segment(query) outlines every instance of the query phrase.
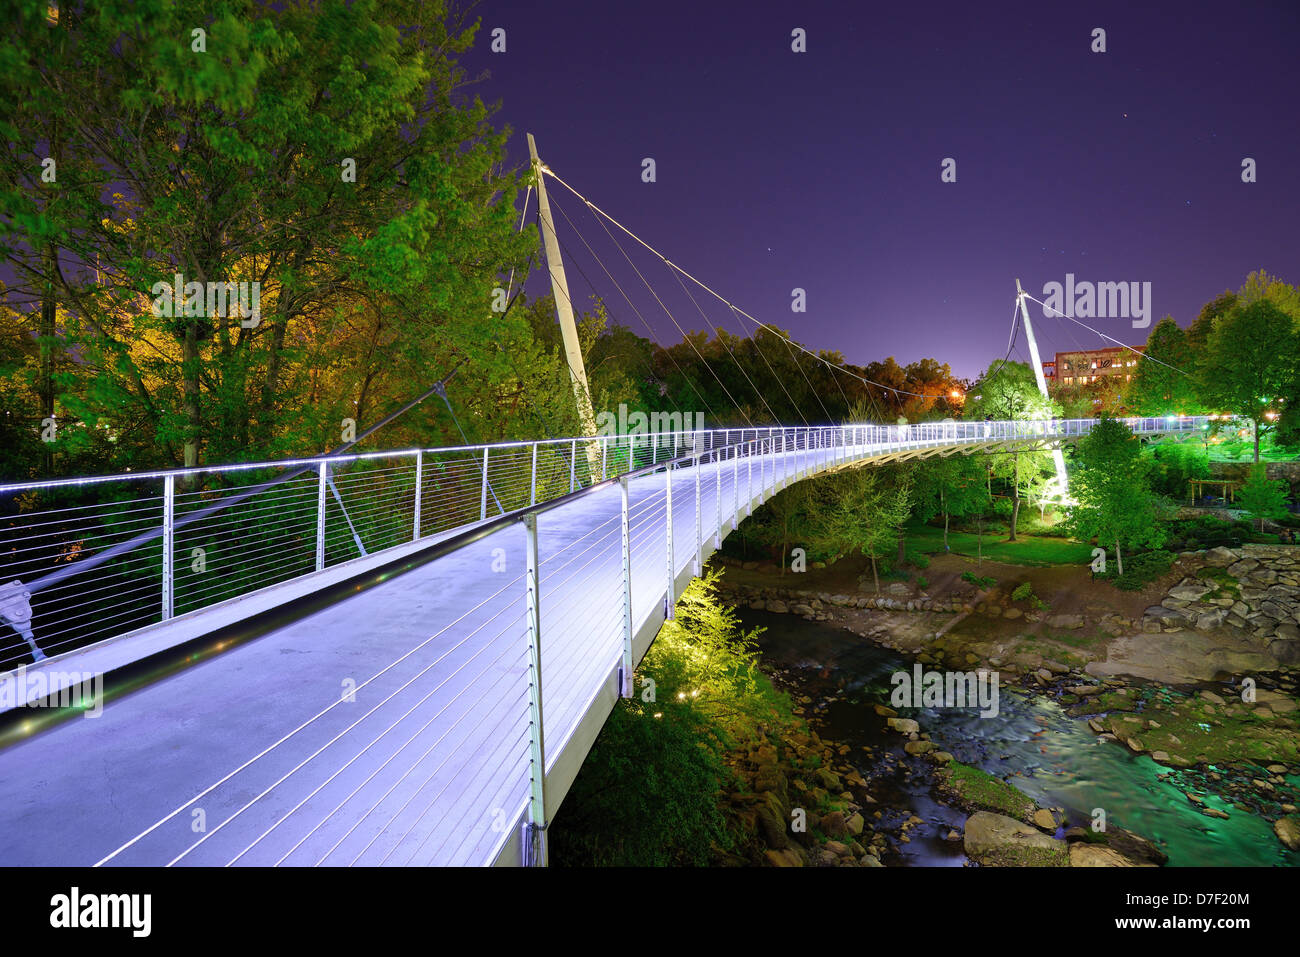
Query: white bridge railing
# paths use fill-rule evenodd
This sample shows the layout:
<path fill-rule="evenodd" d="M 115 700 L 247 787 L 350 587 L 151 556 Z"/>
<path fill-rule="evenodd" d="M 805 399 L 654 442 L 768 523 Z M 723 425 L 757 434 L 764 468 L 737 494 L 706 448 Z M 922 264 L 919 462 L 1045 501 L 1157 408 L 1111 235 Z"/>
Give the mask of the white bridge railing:
<path fill-rule="evenodd" d="M 869 450 L 867 457 L 915 446 L 1078 436 L 1086 432 L 1094 419 L 1042 421 L 948 421 L 899 426 L 867 425 L 719 430 L 553 440 L 331 456 L 0 485 L 0 653 L 0 671 L 149 626 L 364 556 L 517 512 L 687 453 L 708 458 L 723 449 L 741 449 L 736 454 L 804 455 L 813 450 Z M 1204 417 L 1126 419 L 1135 432 L 1146 434 L 1201 428 Z"/>
<path fill-rule="evenodd" d="M 23 664 L 37 651 L 97 654 L 95 643 L 136 628 L 117 643 L 143 640 L 179 613 L 212 614 L 225 599 L 322 572 L 366 554 L 417 554 L 419 623 L 362 663 L 351 707 L 341 704 L 337 673 L 299 669 L 289 686 L 254 642 L 240 670 L 179 671 L 151 696 L 131 695 L 104 711 L 113 721 L 71 722 L 42 739 L 59 755 L 117 747 L 117 760 L 131 763 L 112 798 L 124 807 L 179 805 L 159 820 L 134 819 L 118 831 L 96 831 L 84 851 L 102 864 L 428 864 L 545 863 L 544 828 L 587 750 L 569 743 L 592 739 L 617 694 L 629 694 L 635 666 L 687 578 L 755 506 L 790 483 L 834 467 L 919 450 L 1085 434 L 1091 420 L 1047 422 L 967 422 L 733 430 L 419 450 L 0 486 L 0 574 L 15 583 L 0 608 L 24 638 L 5 647 L 4 670 Z M 30 760 L 53 762 L 62 777 L 47 784 L 83 796 L 85 820 L 101 820 L 97 763 L 0 750 L 0 774 L 23 780 Z M 160 779 L 150 748 L 122 749 L 120 734 L 182 703 L 196 747 L 176 749 Z M 251 697 L 247 681 L 261 681 L 256 700 L 278 702 L 252 718 L 269 745 L 226 741 L 234 771 L 212 766 L 205 750 L 231 721 L 223 692 L 233 682 L 241 698 Z M 38 831 L 4 828 L 14 862 L 36 862 L 76 814 Z M 1205 420 L 1129 420 L 1138 433 L 1192 431 Z M 340 603 L 334 615 L 380 615 L 393 593 L 377 593 L 379 604 Z M 346 650 L 352 633 L 343 620 L 318 634 L 322 644 Z M 197 793 L 211 819 L 201 835 L 189 826 Z M 453 554 L 461 561 L 446 575 L 438 560 Z M 150 801 L 120 793 L 132 786 Z"/>

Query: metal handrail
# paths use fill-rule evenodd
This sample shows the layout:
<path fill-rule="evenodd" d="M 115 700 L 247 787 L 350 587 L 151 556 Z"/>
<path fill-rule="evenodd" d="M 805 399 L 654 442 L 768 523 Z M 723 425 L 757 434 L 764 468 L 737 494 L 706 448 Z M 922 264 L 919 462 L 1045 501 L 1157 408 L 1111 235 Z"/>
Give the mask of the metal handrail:
<path fill-rule="evenodd" d="M 412 793 L 388 821 L 366 825 L 375 836 L 352 858 L 355 864 L 382 834 L 390 845 L 384 864 L 417 828 L 445 835 L 424 856 L 433 863 L 485 863 L 504 855 L 512 834 L 520 835 L 519 856 L 526 863 L 545 863 L 548 774 L 584 722 L 603 719 L 612 677 L 623 697 L 631 694 L 636 644 L 656 627 L 660 594 L 669 617 L 679 576 L 701 572 L 707 549 L 719 547 L 728 522 L 734 530 L 743 512 L 789 484 L 830 468 L 891 454 L 967 442 L 980 449 L 991 440 L 1037 440 L 1086 433 L 1088 420 L 1062 420 L 1055 423 L 926 423 L 908 427 L 861 425 L 714 432 L 682 454 L 651 452 L 651 463 L 624 462 L 602 455 L 602 478 L 568 491 L 559 491 L 576 466 L 577 438 L 543 475 L 546 500 L 537 503 L 538 456 L 519 454 L 517 442 L 499 460 L 528 474 L 531 488 L 497 485 L 506 503 L 521 503 L 497 516 L 483 516 L 482 485 L 490 479 L 491 453 L 483 453 L 483 478 L 476 469 L 483 447 L 456 449 L 454 493 L 463 493 L 453 515 L 480 514 L 443 538 L 400 551 L 380 550 L 349 579 L 314 587 L 306 601 L 316 610 L 515 527 L 524 527 L 525 570 L 492 589 L 469 589 L 438 603 L 443 626 L 408 648 L 402 631 L 388 647 L 396 661 L 367 661 L 367 716 L 392 702 L 382 721 L 343 738 L 361 719 L 353 719 L 330 740 L 341 742 L 328 759 L 332 779 L 394 732 L 389 765 L 412 741 L 428 747 L 376 801 L 365 777 L 321 819 L 300 800 L 268 826 L 240 815 L 279 787 L 312 787 L 292 777 L 320 752 L 319 735 L 299 734 L 339 709 L 337 687 L 303 701 L 306 721 L 205 790 L 189 790 L 202 796 L 220 787 L 248 789 L 247 768 L 259 783 L 270 779 L 262 759 L 275 763 L 275 784 L 229 805 L 236 810 L 197 839 L 181 813 L 194 799 L 125 843 L 100 863 L 165 862 L 255 862 L 248 852 L 263 850 L 272 863 L 282 862 L 341 810 L 359 827 L 400 783 Z M 539 550 L 539 517 L 618 486 L 621 508 L 610 518 L 603 510 L 543 556 Z M 415 450 L 415 483 L 396 487 L 413 508 L 396 519 L 415 542 L 425 537 L 418 508 L 444 450 Z M 315 539 L 316 565 L 325 539 L 323 480 L 329 461 L 317 459 L 315 487 L 293 492 L 315 517 Z M 593 591 L 565 583 L 615 557 L 621 551 L 622 580 L 610 575 Z M 252 631 L 261 633 L 301 616 L 301 608 L 261 613 Z M 367 504 L 384 501 L 390 480 L 400 469 L 384 469 L 382 482 L 360 481 Z M 457 688 L 430 702 L 431 717 L 415 709 L 471 660 Z M 542 614 L 544 587 L 582 596 Z M 187 493 L 176 493 L 176 474 L 163 474 L 165 504 L 185 506 Z M 414 821 L 404 831 L 389 826 L 417 794 Z M 1134 420 L 1135 432 L 1167 431 L 1166 420 Z M 433 669 L 455 652 L 463 657 L 435 680 Z M 206 839 L 219 831 L 228 838 L 233 857 Z M 309 852 L 323 863 L 342 839 Z M 163 560 L 171 563 L 177 550 L 173 526 Z M 1171 424 L 1182 432 L 1199 426 L 1188 419 Z M 137 521 L 150 521 L 148 509 L 132 508 Z M 338 502 L 344 502 L 353 489 L 345 478 Z M 504 827 L 484 824 L 500 810 Z M 222 773 L 196 764 L 199 777 Z M 469 807 L 462 794 L 486 795 Z M 640 501 L 629 505 L 633 482 Z M 424 733 L 436 716 L 445 723 Z M 633 517 L 644 535 L 631 535 Z M 422 842 L 405 861 L 422 854 Z"/>
<path fill-rule="evenodd" d="M 635 477 L 668 463 L 676 465 L 716 451 L 770 441 L 774 449 L 876 447 L 885 452 L 929 442 L 957 443 L 1082 435 L 1097 419 L 1062 419 L 1027 421 L 945 421 L 905 425 L 853 424 L 826 426 L 674 431 L 302 457 L 279 460 L 2 484 L 0 497 L 117 482 L 163 481 L 162 497 L 140 499 L 139 514 L 118 526 L 135 533 L 67 561 L 65 551 L 85 552 L 87 540 L 113 537 L 99 526 L 113 523 L 114 503 L 26 512 L 11 517 L 10 563 L 0 559 L 0 622 L 12 625 L 37 661 L 45 655 L 31 628 L 31 595 L 67 587 L 66 582 L 122 558 L 121 575 L 106 574 L 75 595 L 58 595 L 50 605 L 68 611 L 60 625 L 95 606 L 129 620 L 115 623 L 109 613 L 86 634 L 73 625 L 41 640 L 46 647 L 64 650 L 84 637 L 101 639 L 174 617 L 183 603 L 192 611 L 336 564 L 353 548 L 363 555 L 423 539 L 440 520 L 452 522 L 443 532 L 474 524 L 497 528 L 534 508 L 544 511 L 570 501 L 572 496 L 608 486 L 620 475 Z M 234 571 L 194 589 L 197 574 L 177 574 L 178 554 L 205 554 L 207 542 L 246 537 L 285 512 L 285 498 L 306 517 L 315 491 L 314 556 L 288 569 L 273 560 L 283 548 L 299 551 L 313 531 L 305 522 L 279 531 L 286 543 L 238 552 Z M 371 547 L 367 549 L 345 503 L 347 479 L 333 480 L 334 465 L 397 459 L 399 467 L 380 471 L 375 489 L 364 489 Z M 289 470 L 283 475 L 209 499 L 210 492 L 182 490 L 200 477 L 268 469 Z M 132 598 L 146 586 L 125 587 L 140 576 L 138 554 L 145 545 L 163 568 L 156 613 Z M 1125 419 L 1139 433 L 1198 428 L 1205 417 Z M 389 510 L 410 516 L 410 536 L 394 537 L 405 517 L 378 527 L 376 517 Z M 104 609 L 98 599 L 81 600 L 101 589 L 132 599 Z M 282 489 L 268 506 L 237 508 L 274 488 Z M 0 674 L 24 657 L 0 645 Z M 582 449 L 600 445 L 600 474 L 598 479 Z M 327 527 L 331 510 L 348 526 L 336 534 Z M 301 478 L 315 471 L 314 489 L 302 488 Z M 431 488 L 436 497 L 431 508 L 423 501 Z M 528 472 L 527 498 L 523 494 L 523 470 Z M 638 458 L 648 452 L 650 463 L 638 466 Z M 301 483 L 297 492 L 287 491 L 296 477 Z M 220 512 L 232 513 L 214 524 L 210 521 Z M 256 555 L 261 565 L 244 561 Z"/>

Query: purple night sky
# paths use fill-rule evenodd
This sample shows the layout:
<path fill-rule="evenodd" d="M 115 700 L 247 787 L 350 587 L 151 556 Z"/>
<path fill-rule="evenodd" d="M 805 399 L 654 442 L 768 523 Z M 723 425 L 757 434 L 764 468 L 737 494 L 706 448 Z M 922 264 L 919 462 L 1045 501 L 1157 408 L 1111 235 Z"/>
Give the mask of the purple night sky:
<path fill-rule="evenodd" d="M 1151 282 L 1153 322 L 1169 313 L 1186 326 L 1205 302 L 1259 268 L 1300 283 L 1300 128 L 1295 119 L 1300 87 L 1300 3 L 1092 3 L 1086 12 L 1060 4 L 677 2 L 648 4 L 520 0 L 479 5 L 482 28 L 464 67 L 491 76 L 474 88 L 512 128 L 510 162 L 527 163 L 526 130 L 536 134 L 542 159 L 574 187 L 736 304 L 814 348 L 839 349 L 856 364 L 895 355 L 902 364 L 930 355 L 972 377 L 1006 350 L 1016 276 L 1039 299 L 1048 281 Z M 551 196 L 610 268 L 661 342 L 676 341 L 677 331 L 598 224 L 563 187 L 548 181 Z M 557 210 L 573 298 L 585 307 L 592 292 L 581 272 L 605 295 L 614 318 L 645 336 L 644 326 Z M 707 324 L 665 267 L 640 250 L 632 258 L 685 328 Z M 1032 308 L 1042 353 L 1105 344 L 1097 336 Z M 1091 324 L 1133 345 L 1148 333 L 1121 317 L 1091 320 Z M 696 295 L 712 322 L 742 332 L 724 305 Z M 791 313 L 791 289 L 807 290 L 807 313 Z M 807 30 L 807 53 L 791 52 L 791 30 Z M 506 53 L 490 53 L 491 31 L 506 29 Z M 941 161 L 956 159 L 957 182 L 941 183 Z M 1245 156 L 1259 164 L 1256 184 L 1240 179 Z M 657 183 L 641 182 L 644 157 L 657 161 Z M 1106 53 L 1091 53 L 1093 28 L 1106 29 Z M 528 290 L 548 291 L 539 269 Z"/>

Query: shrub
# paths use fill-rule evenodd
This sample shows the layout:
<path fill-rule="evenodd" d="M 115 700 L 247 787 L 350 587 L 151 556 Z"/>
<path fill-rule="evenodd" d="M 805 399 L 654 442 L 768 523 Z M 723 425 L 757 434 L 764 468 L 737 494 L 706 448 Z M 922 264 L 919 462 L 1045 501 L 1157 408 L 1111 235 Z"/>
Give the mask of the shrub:
<path fill-rule="evenodd" d="M 1112 561 L 1107 561 L 1107 570 L 1100 577 L 1110 581 L 1116 587 L 1122 590 L 1139 590 L 1167 573 L 1171 567 L 1176 556 L 1172 551 L 1156 550 L 1150 552 L 1135 554 L 1125 558 L 1123 575 L 1118 574 L 1118 565 Z"/>
<path fill-rule="evenodd" d="M 788 696 L 777 691 L 757 668 L 753 632 L 743 632 L 734 613 L 717 599 L 716 588 L 720 575 L 716 571 L 692 582 L 677 602 L 675 619 L 666 622 L 637 671 L 637 678 L 654 678 L 658 701 L 645 703 L 639 694 L 619 701 L 593 746 L 551 830 L 551 853 L 555 863 L 584 866 L 708 865 L 717 849 L 727 850 L 737 845 L 717 797 L 734 785 L 724 755 L 764 738 L 760 728 L 770 733 L 798 727 Z"/>
<path fill-rule="evenodd" d="M 962 574 L 961 578 L 980 589 L 987 589 L 997 584 L 997 579 L 990 577 L 978 576 L 968 570 Z"/>
<path fill-rule="evenodd" d="M 1203 447 L 1194 444 L 1166 442 L 1156 446 L 1152 452 L 1156 466 L 1153 470 L 1152 477 L 1155 490 L 1174 499 L 1185 499 L 1188 493 L 1188 480 L 1194 478 L 1208 478 L 1210 474 L 1208 455 Z"/>
<path fill-rule="evenodd" d="M 1031 582 L 1026 581 L 1014 589 L 1011 595 L 1012 600 L 1017 601 L 1024 600 L 1032 597 L 1033 594 Z"/>

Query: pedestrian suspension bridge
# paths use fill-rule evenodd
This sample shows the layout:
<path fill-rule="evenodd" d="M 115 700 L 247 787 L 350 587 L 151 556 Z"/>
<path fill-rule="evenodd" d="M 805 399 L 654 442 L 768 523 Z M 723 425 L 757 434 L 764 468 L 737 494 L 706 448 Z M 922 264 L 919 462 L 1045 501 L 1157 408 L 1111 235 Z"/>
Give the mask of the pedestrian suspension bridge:
<path fill-rule="evenodd" d="M 0 865 L 207 866 L 469 865 L 546 863 L 545 832 L 619 696 L 634 694 L 634 672 L 683 588 L 752 509 L 791 484 L 830 471 L 933 456 L 1017 448 L 1053 449 L 1062 481 L 1060 446 L 1088 433 L 1095 420 L 949 421 L 907 425 L 845 424 L 758 426 L 740 409 L 745 428 L 596 436 L 567 285 L 543 179 L 557 176 L 539 161 L 530 136 L 538 214 L 583 437 L 361 453 L 0 485 Z M 1207 421 L 1187 417 L 1127 420 L 1143 436 L 1198 432 Z M 719 297 L 574 191 L 582 201 L 690 281 Z M 1023 291 L 1017 297 L 1036 371 L 1040 370 Z M 770 421 L 781 421 L 746 374 Z M 757 320 L 724 299 L 733 316 Z"/>
<path fill-rule="evenodd" d="M 789 484 L 830 470 L 980 450 L 1056 444 L 1087 434 L 1092 419 L 728 430 L 417 450 L 4 486 L 0 497 L 100 486 L 99 502 L 20 513 L 3 533 L 0 612 L 10 627 L 0 645 L 1 699 L 9 710 L 0 757 L 0 865 L 471 865 L 545 862 L 544 824 L 553 818 L 596 735 L 686 583 L 753 508 Z M 155 527 L 159 538 L 75 576 L 65 571 Z M 1201 419 L 1129 419 L 1139 435 L 1195 431 Z M 106 700 L 95 705 L 86 675 L 106 675 Z M 294 478 L 268 486 L 266 475 L 294 471 Z M 38 697 L 63 708 L 29 708 Z"/>

